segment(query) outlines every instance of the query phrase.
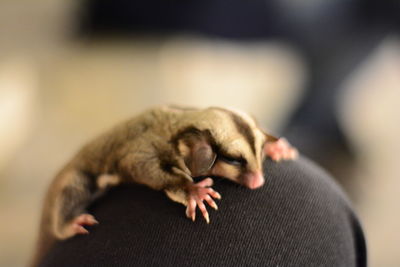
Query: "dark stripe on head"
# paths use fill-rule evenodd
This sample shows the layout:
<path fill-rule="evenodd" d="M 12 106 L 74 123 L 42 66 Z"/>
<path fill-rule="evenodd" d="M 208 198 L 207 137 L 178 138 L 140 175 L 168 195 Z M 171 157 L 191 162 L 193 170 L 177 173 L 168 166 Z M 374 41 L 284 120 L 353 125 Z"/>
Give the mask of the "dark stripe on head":
<path fill-rule="evenodd" d="M 255 139 L 253 132 L 248 124 L 243 118 L 231 111 L 226 109 L 220 108 L 215 108 L 229 114 L 233 121 L 238 132 L 246 139 L 250 146 L 254 154 L 256 154 Z"/>

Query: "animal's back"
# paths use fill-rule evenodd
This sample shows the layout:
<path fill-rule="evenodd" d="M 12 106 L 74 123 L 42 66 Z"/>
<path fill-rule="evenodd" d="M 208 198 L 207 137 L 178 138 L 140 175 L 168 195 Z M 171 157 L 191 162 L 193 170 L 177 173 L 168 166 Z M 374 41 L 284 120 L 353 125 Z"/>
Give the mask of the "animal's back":
<path fill-rule="evenodd" d="M 179 110 L 175 113 L 166 112 L 167 107 L 162 106 L 148 110 L 130 119 L 119 124 L 93 140 L 84 146 L 78 153 L 73 160 L 73 165 L 81 169 L 94 175 L 98 175 L 104 173 L 112 173 L 117 171 L 115 166 L 126 154 L 130 152 L 138 154 L 142 154 L 149 150 L 151 145 L 159 140 L 163 140 L 167 139 L 172 135 L 183 112 Z"/>

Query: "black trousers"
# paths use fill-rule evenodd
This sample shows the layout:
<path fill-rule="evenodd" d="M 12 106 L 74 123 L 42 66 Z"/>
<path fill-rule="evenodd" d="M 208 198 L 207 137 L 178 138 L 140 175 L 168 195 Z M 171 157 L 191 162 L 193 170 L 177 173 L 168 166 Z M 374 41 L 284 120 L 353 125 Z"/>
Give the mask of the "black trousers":
<path fill-rule="evenodd" d="M 347 198 L 329 175 L 307 159 L 301 158 L 296 161 L 275 163 L 269 160 L 265 162 L 265 171 L 266 183 L 261 189 L 251 190 L 225 180 L 216 180 L 213 188 L 222 194 L 222 200 L 218 202 L 219 210 L 215 211 L 209 208 L 211 222 L 208 226 L 199 213 L 194 223 L 185 217 L 185 207 L 171 201 L 162 193 L 137 185 L 125 185 L 113 189 L 91 206 L 89 210 L 101 222 L 97 226 L 89 228 L 91 234 L 76 237 L 57 243 L 44 259 L 41 266 L 227 266 L 366 266 L 366 247 L 363 233 L 358 220 Z"/>

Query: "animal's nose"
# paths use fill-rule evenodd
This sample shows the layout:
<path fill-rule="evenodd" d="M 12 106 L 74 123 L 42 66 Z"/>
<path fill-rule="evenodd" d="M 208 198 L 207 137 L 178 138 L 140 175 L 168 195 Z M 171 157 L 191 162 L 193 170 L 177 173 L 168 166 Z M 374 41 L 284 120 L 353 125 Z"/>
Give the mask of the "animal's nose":
<path fill-rule="evenodd" d="M 260 187 L 264 184 L 265 180 L 263 175 L 262 172 L 258 171 L 256 172 L 251 172 L 245 175 L 244 178 L 244 185 L 249 188 L 251 189 L 255 189 Z"/>

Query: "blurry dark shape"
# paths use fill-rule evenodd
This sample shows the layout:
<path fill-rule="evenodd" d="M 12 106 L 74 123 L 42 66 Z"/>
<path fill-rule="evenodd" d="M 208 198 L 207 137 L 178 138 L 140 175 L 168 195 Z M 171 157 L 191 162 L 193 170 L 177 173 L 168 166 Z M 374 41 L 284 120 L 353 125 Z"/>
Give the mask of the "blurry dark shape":
<path fill-rule="evenodd" d="M 382 26 L 389 30 L 394 30 L 398 32 L 400 28 L 400 2 L 397 0 L 358 0 L 360 6 L 361 14 L 362 19 L 366 22 L 370 24 L 377 24 Z"/>
<path fill-rule="evenodd" d="M 160 0 L 139 1 L 119 0 L 112 1 L 102 0 L 88 0 L 84 6 L 78 36 L 86 38 L 108 35 L 127 37 L 142 34 L 160 34 L 164 35 L 180 33 L 199 34 L 206 36 L 229 39 L 233 41 L 246 41 L 278 39 L 291 43 L 302 53 L 308 64 L 310 75 L 303 101 L 294 114 L 287 128 L 281 132 L 305 154 L 318 161 L 338 177 L 346 177 L 346 166 L 351 168 L 352 154 L 338 125 L 336 115 L 336 99 L 342 82 L 379 43 L 384 37 L 400 28 L 400 2 L 395 0 L 356 0 L 350 1 L 342 0 L 324 1 L 320 0 L 306 1 L 284 0 L 279 1 L 203 0 L 205 1 L 187 0 L 164 1 Z"/>
<path fill-rule="evenodd" d="M 203 0 L 205 1 L 190 0 L 184 1 L 180 0 L 170 1 L 155 0 L 141 1 L 118 0 L 114 1 L 100 0 L 88 0 L 83 8 L 83 16 L 80 31 L 81 35 L 103 35 L 107 34 L 118 35 L 156 34 L 183 33 L 201 34 L 218 37 L 244 39 L 270 37 L 280 32 L 283 27 L 275 20 L 274 13 L 277 9 L 267 1 L 242 1 L 238 0 L 224 1 Z"/>

